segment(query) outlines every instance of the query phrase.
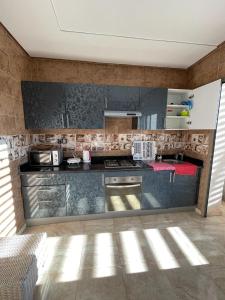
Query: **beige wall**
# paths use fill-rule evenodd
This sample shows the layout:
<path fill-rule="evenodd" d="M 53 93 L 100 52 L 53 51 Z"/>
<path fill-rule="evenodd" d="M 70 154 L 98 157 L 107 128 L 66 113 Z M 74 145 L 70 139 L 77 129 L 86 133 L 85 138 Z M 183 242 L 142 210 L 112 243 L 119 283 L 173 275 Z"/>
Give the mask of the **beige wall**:
<path fill-rule="evenodd" d="M 41 81 L 68 82 L 88 83 L 105 84 L 140 86 L 155 87 L 187 88 L 187 74 L 185 70 L 181 69 L 146 67 L 126 65 L 104 64 L 75 61 L 64 60 L 48 59 L 32 58 L 32 80 Z"/>
<path fill-rule="evenodd" d="M 221 78 L 225 78 L 225 43 L 223 43 L 215 50 L 210 53 L 194 64 L 194 65 L 187 69 L 188 82 L 188 86 L 192 89 L 203 85 L 214 81 Z"/>
<path fill-rule="evenodd" d="M 0 136 L 5 135 L 19 134 L 25 131 L 24 126 L 23 107 L 20 86 L 21 80 L 30 78 L 29 73 L 29 68 L 30 58 L 1 25 L 0 26 Z M 14 233 L 20 229 L 24 224 L 23 207 L 20 186 L 20 179 L 18 173 L 19 160 L 9 161 L 7 157 L 3 153 L 0 148 L 0 236 L 9 235 Z"/>
<path fill-rule="evenodd" d="M 30 79 L 29 72 L 29 68 L 30 58 L 24 51 L 7 32 L 1 25 L 0 27 L 0 94 L 0 116 L 1 120 L 0 125 L 0 135 L 7 134 L 12 134 L 24 131 L 24 123 L 23 110 L 22 97 L 21 93 L 20 84 L 21 80 Z"/>

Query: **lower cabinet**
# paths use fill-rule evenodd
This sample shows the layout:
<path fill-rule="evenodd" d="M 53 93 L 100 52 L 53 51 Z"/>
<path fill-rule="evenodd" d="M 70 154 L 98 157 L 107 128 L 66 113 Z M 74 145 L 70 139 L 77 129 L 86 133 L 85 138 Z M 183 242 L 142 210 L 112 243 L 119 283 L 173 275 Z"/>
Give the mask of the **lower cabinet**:
<path fill-rule="evenodd" d="M 142 205 L 142 209 L 151 210 L 155 209 L 172 208 L 181 207 L 192 206 L 196 205 L 198 197 L 199 177 L 199 172 L 197 172 L 196 176 L 182 175 L 175 175 L 174 172 L 168 171 L 160 171 L 158 172 L 146 172 L 144 176 L 143 184 Z"/>
<path fill-rule="evenodd" d="M 67 212 L 66 197 L 66 185 L 57 185 L 55 186 L 34 186 L 22 187 L 23 196 L 24 200 L 25 218 L 29 219 L 32 218 L 40 218 L 55 217 L 66 216 Z"/>
<path fill-rule="evenodd" d="M 22 175 L 22 188 L 24 203 L 25 219 L 56 217 L 71 216 L 91 214 L 105 213 L 109 195 L 108 191 L 105 195 L 105 188 L 104 183 L 105 177 L 111 177 L 113 178 L 130 176 L 135 178 L 133 172 L 125 171 L 114 171 L 106 173 L 94 172 L 72 173 L 62 174 L 36 175 L 30 174 Z M 119 197 L 114 198 L 124 199 L 129 202 L 132 207 L 135 206 L 127 200 L 133 199 L 135 204 L 140 197 L 141 204 L 135 209 L 149 210 L 191 206 L 196 205 L 198 196 L 199 176 L 199 172 L 194 176 L 175 175 L 170 171 L 164 171 L 156 172 L 149 170 L 135 172 L 135 176 L 140 176 L 142 179 L 142 194 L 140 187 L 138 190 L 138 184 L 129 185 L 129 189 L 125 189 L 126 194 L 124 198 L 120 191 Z M 116 185 L 116 189 L 111 189 L 111 193 L 118 193 L 117 189 L 121 188 Z M 129 192 L 132 197 L 126 197 Z M 106 186 L 111 188 L 111 185 Z"/>
<path fill-rule="evenodd" d="M 171 174 L 173 174 L 169 171 L 162 171 L 158 172 L 150 171 L 146 171 L 143 177 L 143 184 L 142 189 L 143 187 L 142 200 L 142 209 L 146 210 L 151 209 L 160 209 L 167 208 L 170 200 L 171 178 Z"/>
<path fill-rule="evenodd" d="M 199 176 L 198 172 L 196 176 L 180 175 L 173 175 L 172 183 L 170 192 L 170 196 L 168 204 L 169 209 L 170 208 L 179 207 L 192 206 L 196 205 L 198 197 Z"/>
<path fill-rule="evenodd" d="M 66 175 L 67 191 L 67 202 L 68 206 L 67 215 L 73 216 L 78 215 L 90 214 L 105 213 L 105 202 L 103 180 L 103 174 L 99 172 L 100 173 L 73 173 Z"/>

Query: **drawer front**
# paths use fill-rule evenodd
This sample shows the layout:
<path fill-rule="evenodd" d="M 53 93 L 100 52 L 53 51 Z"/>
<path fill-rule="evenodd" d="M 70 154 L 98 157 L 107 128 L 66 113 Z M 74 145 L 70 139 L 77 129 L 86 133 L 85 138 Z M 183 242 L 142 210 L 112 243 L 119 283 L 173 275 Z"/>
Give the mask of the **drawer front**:
<path fill-rule="evenodd" d="M 66 216 L 67 210 L 66 198 L 65 185 L 60 185 L 56 186 L 42 186 L 22 187 L 24 201 L 25 217 L 28 218 L 34 218 L 53 217 Z"/>
<path fill-rule="evenodd" d="M 21 175 L 21 178 L 22 186 L 35 186 L 48 185 L 52 185 L 65 184 L 65 176 L 62 174 L 24 174 L 26 175 Z"/>

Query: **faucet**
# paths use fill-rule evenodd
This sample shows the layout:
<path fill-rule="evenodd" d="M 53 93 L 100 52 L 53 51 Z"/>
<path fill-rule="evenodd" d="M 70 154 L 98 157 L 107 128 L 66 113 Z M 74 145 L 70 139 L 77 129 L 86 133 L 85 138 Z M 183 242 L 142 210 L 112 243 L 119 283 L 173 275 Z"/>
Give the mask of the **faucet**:
<path fill-rule="evenodd" d="M 183 161 L 184 155 L 184 154 L 180 152 L 181 153 L 176 154 L 175 158 L 177 159 L 175 160 L 179 160 Z"/>

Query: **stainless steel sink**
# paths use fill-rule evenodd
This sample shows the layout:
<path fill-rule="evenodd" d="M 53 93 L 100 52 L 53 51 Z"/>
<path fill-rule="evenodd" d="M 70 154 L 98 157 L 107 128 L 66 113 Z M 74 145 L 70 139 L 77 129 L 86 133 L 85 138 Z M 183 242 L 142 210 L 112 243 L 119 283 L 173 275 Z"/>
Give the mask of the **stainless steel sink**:
<path fill-rule="evenodd" d="M 164 159 L 163 162 L 171 164 L 183 164 L 183 161 L 178 160 L 174 159 Z"/>

